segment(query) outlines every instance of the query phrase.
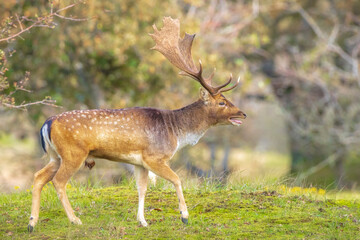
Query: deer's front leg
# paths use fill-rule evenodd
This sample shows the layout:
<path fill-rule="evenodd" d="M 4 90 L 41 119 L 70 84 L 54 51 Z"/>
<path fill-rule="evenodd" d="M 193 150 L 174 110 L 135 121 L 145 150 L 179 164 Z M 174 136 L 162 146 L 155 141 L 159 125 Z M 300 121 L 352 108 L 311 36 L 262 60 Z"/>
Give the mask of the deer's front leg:
<path fill-rule="evenodd" d="M 141 225 L 145 227 L 148 225 L 144 217 L 144 206 L 145 196 L 147 188 L 148 176 L 148 170 L 141 166 L 135 166 L 134 173 L 138 190 L 139 199 L 138 210 L 137 219 L 141 224 Z"/>
<path fill-rule="evenodd" d="M 180 180 L 176 173 L 167 165 L 166 161 L 158 160 L 154 160 L 148 159 L 144 161 L 144 166 L 159 176 L 169 181 L 174 184 L 179 201 L 179 207 L 181 215 L 181 219 L 184 224 L 187 224 L 189 215 L 183 194 L 183 193 Z"/>

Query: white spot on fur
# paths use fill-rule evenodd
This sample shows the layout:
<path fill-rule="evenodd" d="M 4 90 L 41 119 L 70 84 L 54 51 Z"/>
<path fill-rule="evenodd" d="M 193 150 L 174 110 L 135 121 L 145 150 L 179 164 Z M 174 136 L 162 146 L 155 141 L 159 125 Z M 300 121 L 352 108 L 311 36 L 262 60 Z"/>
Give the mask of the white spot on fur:
<path fill-rule="evenodd" d="M 89 129 L 92 130 L 92 127 L 90 125 Z"/>

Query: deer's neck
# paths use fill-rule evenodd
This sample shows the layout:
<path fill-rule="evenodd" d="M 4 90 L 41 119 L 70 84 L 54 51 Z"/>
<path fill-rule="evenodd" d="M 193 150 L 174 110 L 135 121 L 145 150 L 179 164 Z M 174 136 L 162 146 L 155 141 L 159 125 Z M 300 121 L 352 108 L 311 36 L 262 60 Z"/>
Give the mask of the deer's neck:
<path fill-rule="evenodd" d="M 207 112 L 206 107 L 203 102 L 200 100 L 183 108 L 176 110 L 170 111 L 170 123 L 172 131 L 177 138 L 178 146 L 177 150 L 187 145 L 195 145 L 198 141 L 212 124 L 208 116 Z"/>

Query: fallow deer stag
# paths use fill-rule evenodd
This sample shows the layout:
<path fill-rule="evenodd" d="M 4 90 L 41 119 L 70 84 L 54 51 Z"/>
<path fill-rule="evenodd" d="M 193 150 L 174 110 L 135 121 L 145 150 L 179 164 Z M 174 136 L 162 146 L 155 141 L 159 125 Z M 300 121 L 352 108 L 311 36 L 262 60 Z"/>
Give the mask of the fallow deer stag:
<path fill-rule="evenodd" d="M 242 123 L 240 119 L 245 119 L 246 115 L 225 98 L 222 93 L 234 89 L 239 82 L 238 80 L 232 87 L 225 88 L 232 80 L 232 76 L 225 84 L 215 87 L 210 84 L 214 74 L 207 78 L 203 78 L 201 61 L 198 69 L 194 64 L 191 54 L 191 47 L 195 35 L 185 34 L 184 38 L 180 38 L 180 26 L 179 21 L 166 16 L 163 20 L 163 27 L 159 30 L 153 25 L 154 33 L 150 35 L 156 43 L 154 49 L 162 53 L 173 65 L 182 70 L 180 74 L 191 77 L 201 84 L 200 99 L 189 105 L 177 110 L 163 110 L 151 108 L 102 109 L 70 111 L 48 118 L 40 130 L 42 145 L 50 160 L 46 166 L 35 174 L 32 196 L 32 210 L 28 230 L 32 231 L 39 218 L 40 195 L 43 187 L 47 182 L 52 181 L 61 202 L 70 221 L 76 224 L 81 224 L 80 218 L 76 217 L 66 194 L 66 185 L 70 177 L 84 164 L 93 167 L 87 158 L 100 158 L 118 162 L 123 162 L 135 165 L 135 175 L 139 198 L 137 219 L 143 226 L 147 226 L 144 216 L 144 202 L 147 186 L 148 172 L 151 171 L 174 184 L 179 201 L 179 206 L 182 222 L 186 224 L 189 216 L 185 202 L 179 177 L 168 165 L 169 161 L 179 149 L 189 144 L 194 146 L 211 126 L 223 124 L 230 124 L 238 126 Z"/>

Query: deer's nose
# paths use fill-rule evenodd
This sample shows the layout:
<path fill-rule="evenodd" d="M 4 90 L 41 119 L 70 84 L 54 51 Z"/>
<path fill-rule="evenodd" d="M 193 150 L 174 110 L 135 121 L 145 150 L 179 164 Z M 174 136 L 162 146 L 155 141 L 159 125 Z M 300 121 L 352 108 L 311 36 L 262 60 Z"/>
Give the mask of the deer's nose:
<path fill-rule="evenodd" d="M 243 112 L 244 119 L 248 116 L 244 113 Z"/>

